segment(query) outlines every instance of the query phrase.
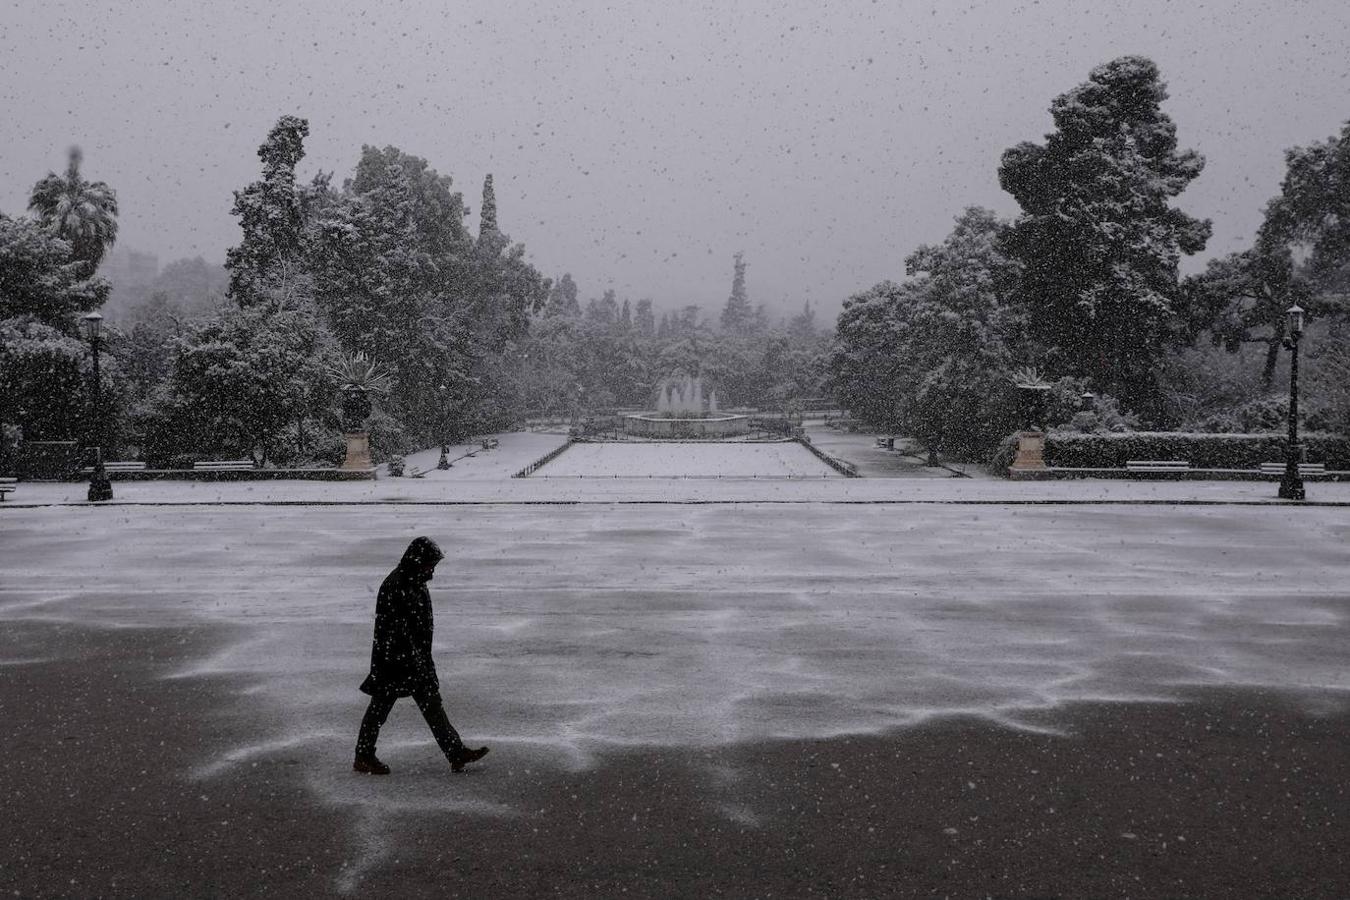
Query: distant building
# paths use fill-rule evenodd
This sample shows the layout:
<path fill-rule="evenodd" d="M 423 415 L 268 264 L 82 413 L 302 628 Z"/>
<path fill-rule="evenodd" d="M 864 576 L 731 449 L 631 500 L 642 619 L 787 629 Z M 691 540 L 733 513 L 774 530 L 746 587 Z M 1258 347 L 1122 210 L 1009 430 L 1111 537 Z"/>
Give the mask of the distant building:
<path fill-rule="evenodd" d="M 105 258 L 98 272 L 109 281 L 112 288 L 108 302 L 104 309 L 104 314 L 116 318 L 130 308 L 148 297 L 152 286 L 159 274 L 158 255 L 115 247 Z"/>
<path fill-rule="evenodd" d="M 159 273 L 159 264 L 157 255 L 128 249 L 114 248 L 104 259 L 99 273 L 108 279 L 115 289 L 151 285 Z"/>

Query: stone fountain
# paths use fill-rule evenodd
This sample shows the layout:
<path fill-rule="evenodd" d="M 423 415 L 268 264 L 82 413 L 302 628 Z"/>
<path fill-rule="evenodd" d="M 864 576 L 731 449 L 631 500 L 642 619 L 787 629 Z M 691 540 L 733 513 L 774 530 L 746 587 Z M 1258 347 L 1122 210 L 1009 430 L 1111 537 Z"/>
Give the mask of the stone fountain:
<path fill-rule="evenodd" d="M 625 432 L 630 435 L 656 439 L 718 439 L 746 434 L 749 430 L 748 416 L 721 413 L 718 408 L 716 392 L 709 392 L 706 397 L 701 377 L 685 376 L 666 380 L 658 390 L 655 413 L 630 414 L 624 417 Z"/>

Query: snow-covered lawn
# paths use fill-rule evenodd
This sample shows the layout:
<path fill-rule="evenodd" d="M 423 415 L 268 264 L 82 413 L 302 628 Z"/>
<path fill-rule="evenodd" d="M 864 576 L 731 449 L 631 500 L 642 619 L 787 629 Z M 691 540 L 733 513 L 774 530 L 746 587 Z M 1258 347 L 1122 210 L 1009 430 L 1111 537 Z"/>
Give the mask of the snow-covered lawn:
<path fill-rule="evenodd" d="M 577 477 L 700 478 L 816 478 L 841 477 L 799 444 L 789 442 L 769 443 L 728 442 L 724 443 L 659 442 L 655 443 L 578 443 L 530 477 L 539 478 Z"/>

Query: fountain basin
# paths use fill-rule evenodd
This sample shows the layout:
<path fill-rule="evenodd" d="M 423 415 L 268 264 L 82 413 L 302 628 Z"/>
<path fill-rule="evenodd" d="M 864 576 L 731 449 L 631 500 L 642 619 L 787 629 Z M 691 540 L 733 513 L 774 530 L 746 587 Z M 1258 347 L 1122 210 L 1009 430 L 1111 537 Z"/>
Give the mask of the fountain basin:
<path fill-rule="evenodd" d="M 634 436 L 653 438 L 682 439 L 713 439 L 747 434 L 749 430 L 749 417 L 744 415 L 714 415 L 702 417 L 689 417 L 658 413 L 654 415 L 648 414 L 632 414 L 623 416 L 625 433 Z"/>

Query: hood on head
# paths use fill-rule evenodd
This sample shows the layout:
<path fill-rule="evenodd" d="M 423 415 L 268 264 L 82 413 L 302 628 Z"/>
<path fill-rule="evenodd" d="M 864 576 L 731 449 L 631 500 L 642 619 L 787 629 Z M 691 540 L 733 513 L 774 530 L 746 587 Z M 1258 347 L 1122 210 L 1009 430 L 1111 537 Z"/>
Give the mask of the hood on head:
<path fill-rule="evenodd" d="M 438 562 L 444 558 L 444 554 L 436 543 L 430 537 L 420 536 L 413 540 L 405 551 L 399 564 L 399 568 L 410 569 L 418 568 L 424 565 Z"/>

